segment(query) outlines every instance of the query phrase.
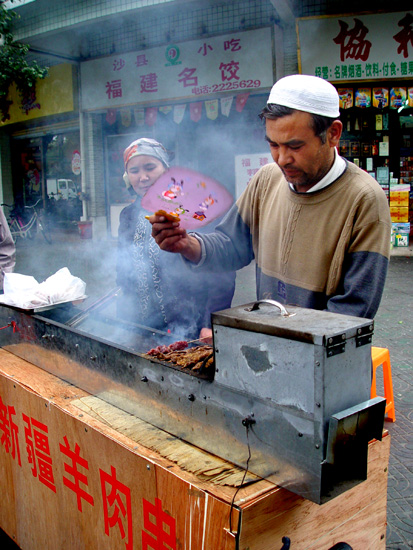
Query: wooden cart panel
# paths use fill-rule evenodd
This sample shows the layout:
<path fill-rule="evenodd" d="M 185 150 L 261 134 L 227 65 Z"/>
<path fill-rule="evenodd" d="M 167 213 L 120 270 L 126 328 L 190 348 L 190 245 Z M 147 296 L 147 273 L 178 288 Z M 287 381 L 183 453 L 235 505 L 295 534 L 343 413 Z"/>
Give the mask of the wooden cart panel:
<path fill-rule="evenodd" d="M 165 456 L 138 438 L 144 427 L 137 418 L 134 430 L 130 415 L 102 402 L 98 411 L 94 405 L 97 399 L 0 348 L 0 456 L 2 505 L 0 509 L 0 526 L 25 550 L 139 549 L 202 550 L 279 550 L 283 535 L 292 538 L 291 550 L 326 550 L 343 539 L 357 549 L 385 549 L 387 470 L 390 436 L 369 445 L 369 479 L 321 507 L 262 479 L 236 491 L 243 471 L 160 431 L 164 446 L 169 442 L 173 450 Z M 225 482 L 220 481 L 224 474 L 207 477 L 206 472 L 220 470 L 229 472 Z M 171 457 L 186 455 L 186 462 Z M 157 430 L 148 425 L 150 437 Z M 191 457 L 196 464 L 190 472 Z"/>

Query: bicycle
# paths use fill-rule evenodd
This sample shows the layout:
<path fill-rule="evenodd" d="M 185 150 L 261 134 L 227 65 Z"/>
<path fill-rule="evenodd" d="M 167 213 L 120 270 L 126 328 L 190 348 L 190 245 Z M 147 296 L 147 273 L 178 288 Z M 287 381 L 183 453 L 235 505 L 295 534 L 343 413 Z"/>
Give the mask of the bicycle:
<path fill-rule="evenodd" d="M 17 237 L 24 239 L 28 238 L 31 239 L 36 235 L 38 230 L 42 234 L 45 240 L 48 244 L 52 243 L 51 233 L 48 224 L 41 216 L 36 208 L 37 204 L 43 199 L 39 198 L 33 205 L 27 206 L 29 205 L 24 206 L 24 209 L 31 210 L 30 219 L 27 220 L 23 215 L 22 210 L 2 202 L 2 206 L 6 206 L 9 210 L 8 223 L 13 240 L 16 242 Z"/>

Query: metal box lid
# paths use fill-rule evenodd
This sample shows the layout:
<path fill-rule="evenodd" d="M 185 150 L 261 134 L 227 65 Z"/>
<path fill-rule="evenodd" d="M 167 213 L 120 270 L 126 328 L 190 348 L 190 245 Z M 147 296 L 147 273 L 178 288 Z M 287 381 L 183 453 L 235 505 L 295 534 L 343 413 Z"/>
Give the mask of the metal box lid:
<path fill-rule="evenodd" d="M 212 313 L 212 322 L 215 326 L 220 325 L 248 331 L 271 335 L 294 340 L 311 343 L 315 345 L 324 345 L 337 343 L 356 337 L 364 344 L 370 343 L 374 327 L 374 322 L 368 319 L 293 306 L 285 306 L 272 300 L 261 300 L 256 302 Z"/>

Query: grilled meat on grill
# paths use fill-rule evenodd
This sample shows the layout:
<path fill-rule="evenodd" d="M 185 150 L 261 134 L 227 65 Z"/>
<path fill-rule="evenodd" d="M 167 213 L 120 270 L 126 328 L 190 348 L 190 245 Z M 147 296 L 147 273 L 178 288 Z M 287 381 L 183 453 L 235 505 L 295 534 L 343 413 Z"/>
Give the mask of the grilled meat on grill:
<path fill-rule="evenodd" d="M 166 354 L 166 353 L 179 350 L 183 350 L 188 347 L 188 342 L 186 341 L 177 341 L 167 346 L 163 345 L 157 346 L 157 347 L 150 350 L 146 353 L 146 355 L 157 356 L 158 353 Z"/>
<path fill-rule="evenodd" d="M 182 342 L 177 342 L 168 346 L 159 346 L 156 348 L 150 350 L 146 355 L 151 357 L 155 357 L 160 360 L 172 363 L 178 365 L 182 368 L 189 368 L 194 371 L 210 367 L 213 363 L 213 348 L 208 345 L 203 345 L 185 349 L 173 348 L 174 344 L 182 344 Z"/>

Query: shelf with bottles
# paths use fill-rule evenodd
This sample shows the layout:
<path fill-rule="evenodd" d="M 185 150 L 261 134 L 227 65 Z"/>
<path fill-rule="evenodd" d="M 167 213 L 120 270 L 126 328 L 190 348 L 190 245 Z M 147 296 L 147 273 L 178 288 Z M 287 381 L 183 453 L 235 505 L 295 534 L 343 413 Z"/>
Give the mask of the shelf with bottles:
<path fill-rule="evenodd" d="M 405 129 L 400 133 L 400 122 L 397 110 L 388 109 L 366 108 L 353 107 L 341 111 L 341 118 L 343 125 L 343 130 L 339 145 L 340 155 L 357 164 L 377 179 L 377 168 L 388 167 L 389 177 L 388 182 L 380 182 L 385 185 L 389 185 L 399 178 L 400 166 L 400 159 L 402 148 L 411 145 L 411 129 Z"/>
<path fill-rule="evenodd" d="M 383 134 L 388 134 L 390 129 L 390 113 L 381 110 L 370 108 L 368 109 L 352 108 L 347 110 L 341 110 L 341 113 L 340 117 L 343 124 L 343 131 L 342 133 L 344 137 L 376 136 L 380 136 Z"/>
<path fill-rule="evenodd" d="M 340 155 L 346 158 L 361 158 L 374 157 L 375 161 L 375 164 L 384 162 L 389 157 L 390 147 L 390 141 L 388 136 L 384 136 L 384 140 L 380 141 L 377 138 L 370 141 L 365 140 L 361 141 L 355 138 L 351 139 L 340 139 L 339 146 L 339 151 Z"/>
<path fill-rule="evenodd" d="M 340 112 L 343 125 L 343 129 L 340 144 L 340 154 L 347 158 L 370 157 L 390 157 L 390 138 L 392 121 L 390 121 L 389 112 L 385 113 L 376 109 L 366 109 L 354 108 Z"/>
<path fill-rule="evenodd" d="M 390 155 L 389 141 L 385 142 L 380 142 L 377 140 L 373 140 L 372 142 L 355 140 L 340 140 L 339 149 L 339 154 L 343 157 L 354 163 L 363 169 L 369 172 L 375 172 L 380 167 L 387 167 L 390 172 Z M 371 175 L 375 178 L 375 173 Z"/>
<path fill-rule="evenodd" d="M 413 184 L 413 153 L 412 156 L 400 156 L 400 183 L 408 183 Z"/>

